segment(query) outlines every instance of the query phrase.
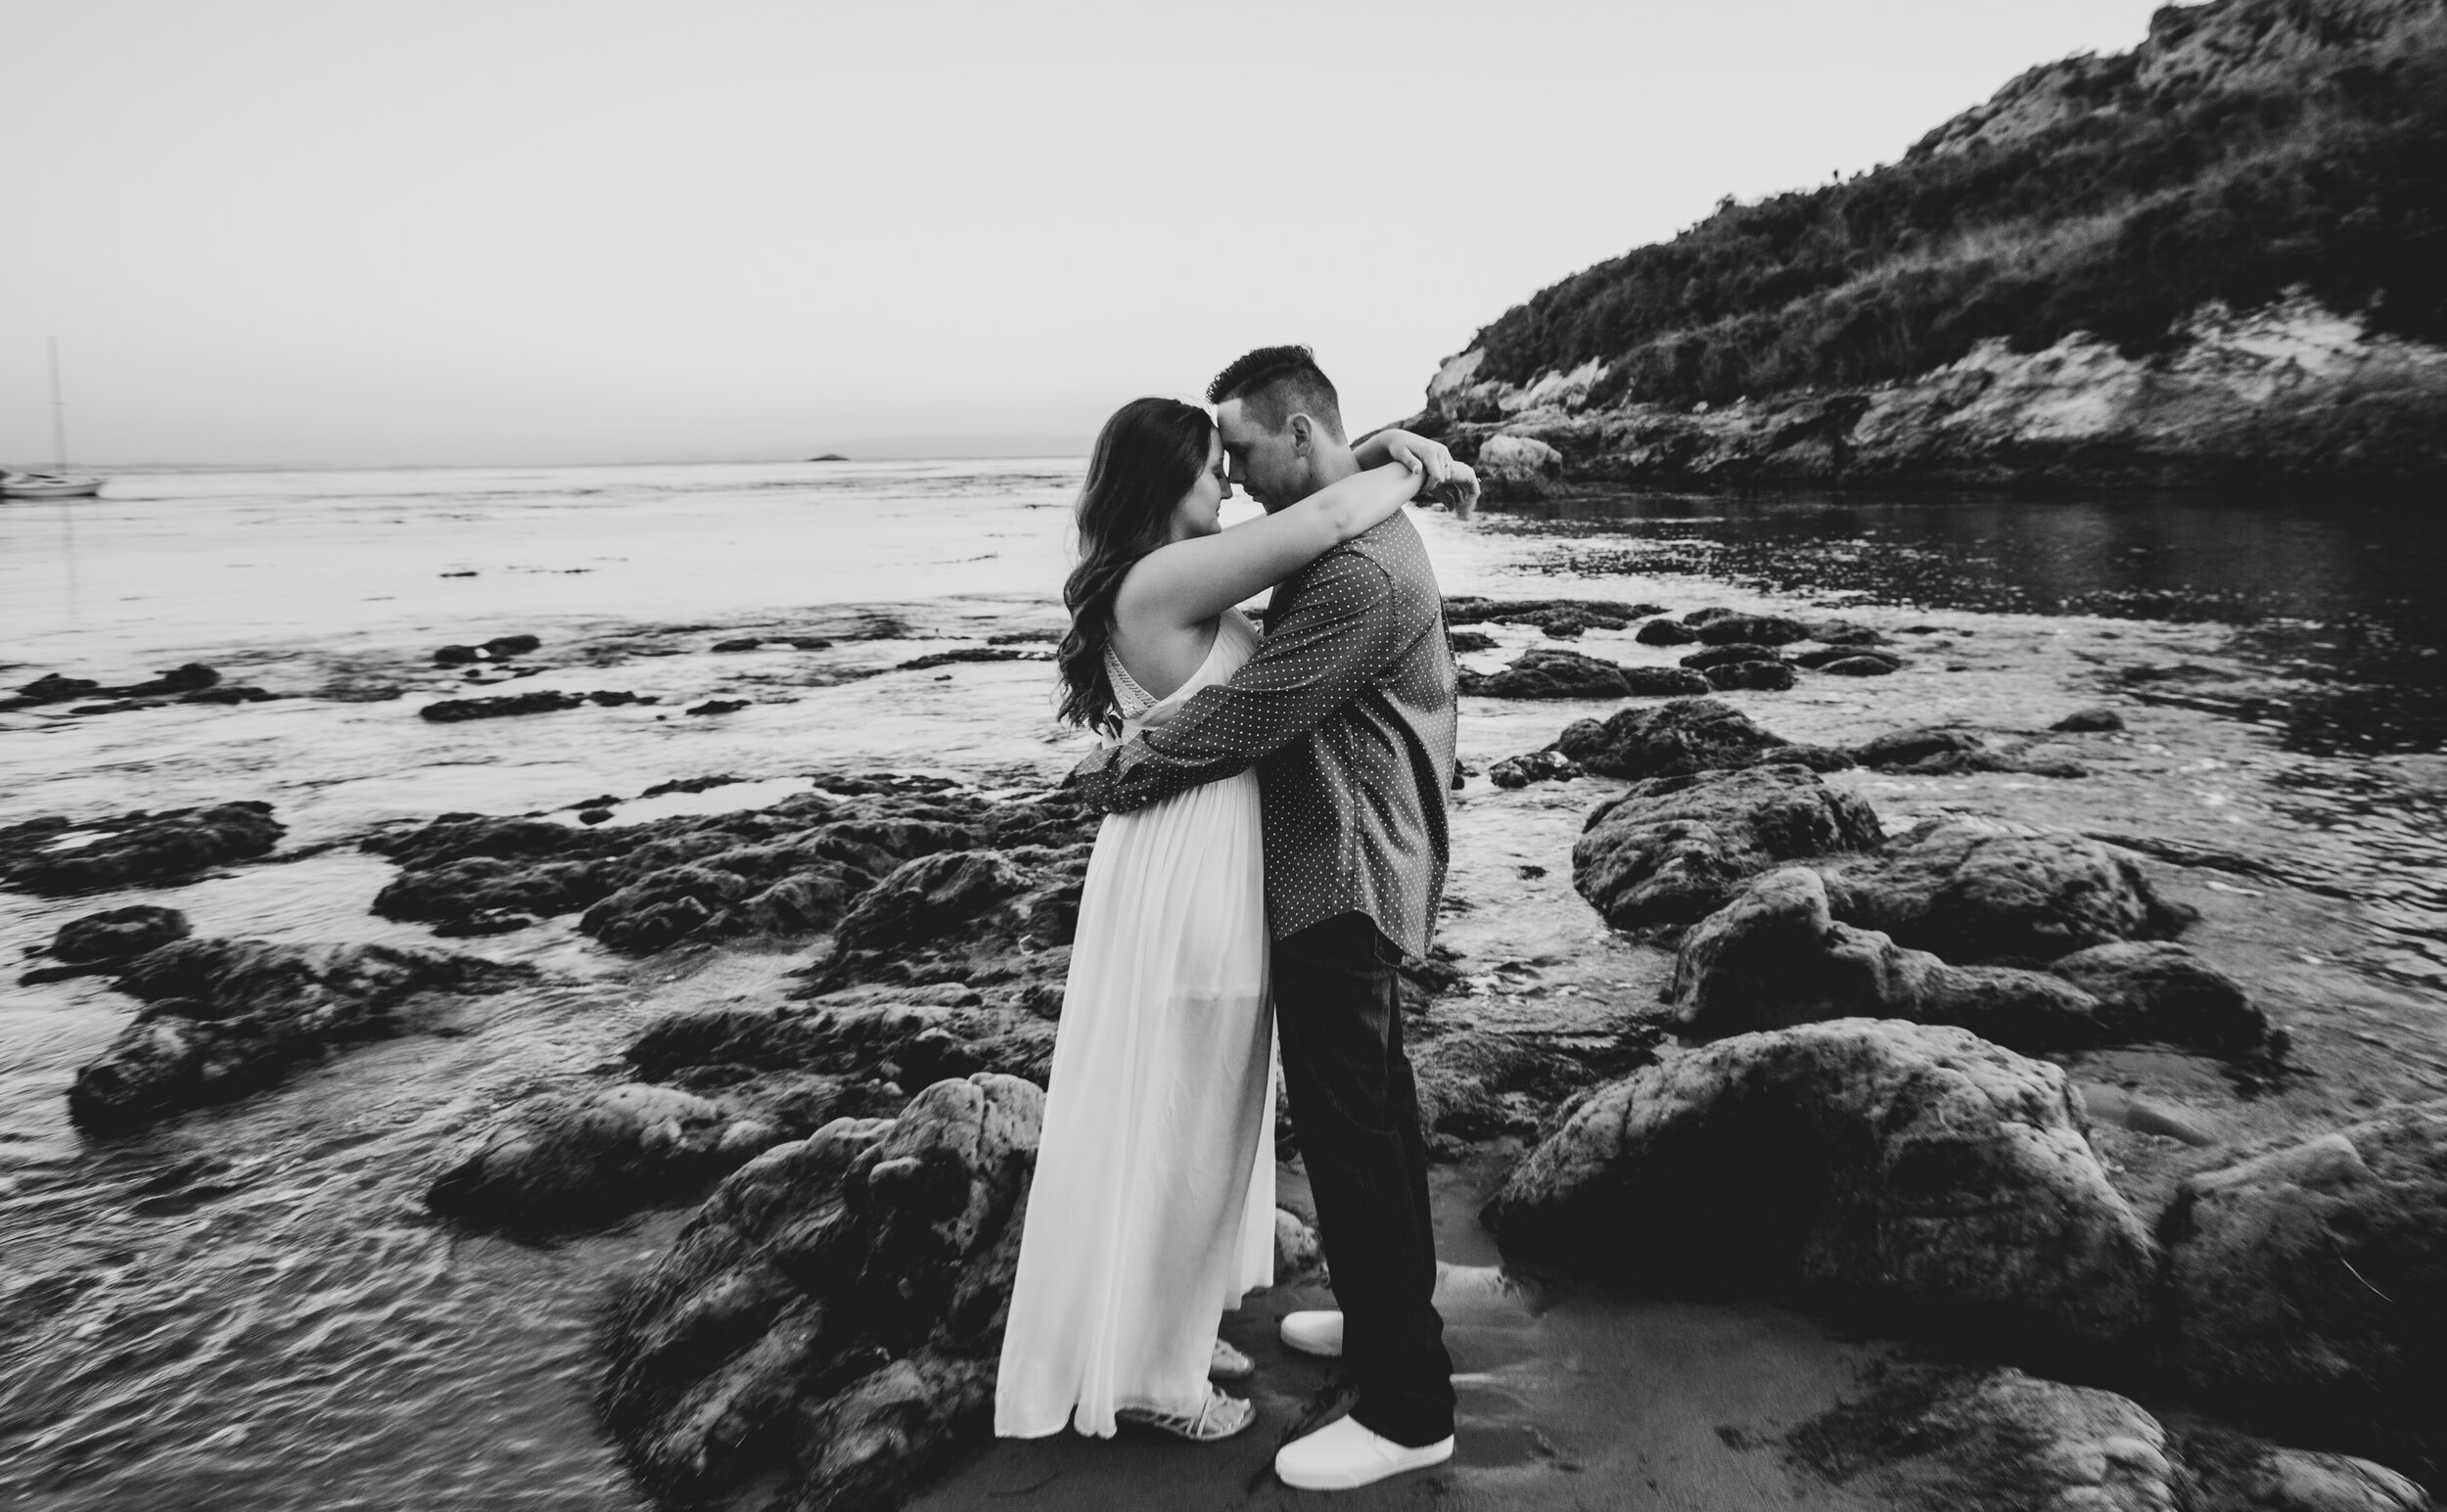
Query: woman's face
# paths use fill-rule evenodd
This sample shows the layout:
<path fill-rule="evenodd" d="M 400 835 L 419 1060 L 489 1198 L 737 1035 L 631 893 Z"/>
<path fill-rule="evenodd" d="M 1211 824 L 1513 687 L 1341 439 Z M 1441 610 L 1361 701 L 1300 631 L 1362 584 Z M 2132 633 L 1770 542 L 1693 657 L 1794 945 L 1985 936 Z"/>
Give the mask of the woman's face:
<path fill-rule="evenodd" d="M 1220 435 L 1210 432 L 1207 467 L 1175 508 L 1173 519 L 1173 538 L 1178 540 L 1216 533 L 1220 528 L 1220 504 L 1232 496 L 1232 487 L 1225 475 L 1225 459 Z"/>

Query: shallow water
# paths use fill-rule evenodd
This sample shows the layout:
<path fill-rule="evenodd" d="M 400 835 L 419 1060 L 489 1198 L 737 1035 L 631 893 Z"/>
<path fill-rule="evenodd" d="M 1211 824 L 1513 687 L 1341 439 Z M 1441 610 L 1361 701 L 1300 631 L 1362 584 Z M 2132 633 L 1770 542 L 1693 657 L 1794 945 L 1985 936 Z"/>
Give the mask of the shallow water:
<path fill-rule="evenodd" d="M 56 901 L 0 893 L 0 946 L 33 947 L 69 917 L 139 898 L 185 908 L 201 933 L 300 940 L 432 940 L 367 911 L 392 867 L 346 843 L 372 825 L 455 810 L 575 814 L 587 800 L 618 797 L 609 823 L 775 802 L 819 769 L 919 768 L 997 788 L 1053 777 L 1084 746 L 1051 720 L 1041 661 L 888 670 L 919 654 L 1054 626 L 1073 462 L 150 475 L 115 479 L 102 501 L 0 506 L 0 684 L 54 670 L 117 683 L 192 659 L 286 697 L 256 706 L 0 713 L 0 821 L 262 798 L 290 828 L 280 856 L 177 888 Z M 130 1002 L 91 979 L 0 991 L 0 1504 L 65 1508 L 620 1507 L 640 1505 L 592 1421 L 590 1321 L 607 1282 L 657 1254 L 685 1214 L 653 1213 L 606 1234 L 537 1245 L 465 1234 L 424 1214 L 424 1183 L 499 1108 L 605 1068 L 651 1014 L 776 994 L 799 953 L 733 948 L 634 962 L 609 957 L 564 922 L 454 947 L 543 967 L 546 985 L 441 1010 L 415 1033 L 342 1053 L 249 1100 L 109 1140 L 67 1124 L 63 1089 L 126 1021 Z M 2425 557 L 2409 526 L 2380 553 L 2346 553 L 2356 522 L 2219 514 L 2195 504 L 1727 504 L 1662 500 L 1597 519 L 1421 519 L 1448 591 L 1643 598 L 1669 606 L 1851 604 L 1892 630 L 1939 618 L 1897 678 L 1734 700 L 1793 739 L 1847 739 L 1934 716 L 2033 728 L 2070 706 L 2169 687 L 2122 679 L 2130 664 L 2205 666 L 2255 696 L 2365 686 L 2384 658 L 2289 667 L 2271 629 L 2364 622 L 2420 655 L 2424 610 L 2404 597 Z M 1857 1351 L 1788 1313 L 1654 1305 L 1571 1287 L 1455 1298 L 1472 1427 L 1458 1487 L 1489 1505 L 1636 1474 L 1685 1489 L 1756 1475 L 1763 1499 L 1783 1472 L 1735 1445 L 1841 1389 Z M 2399 981 L 2447 985 L 2447 766 L 2419 733 L 2319 746 L 2283 719 L 2164 703 L 2120 750 L 2139 764 L 2082 785 L 1861 780 L 1890 818 L 1991 802 L 2092 805 L 2077 821 L 2230 846 L 2355 901 L 2369 949 L 2349 965 Z M 1465 798 L 1446 938 L 1468 953 L 1473 1012 L 1632 984 L 1569 888 L 1568 846 L 1587 796 L 1559 789 L 1500 796 L 1478 781 Z M 451 725 L 417 717 L 436 699 L 546 687 L 629 692 L 660 702 Z M 1587 707 L 1469 705 L 1462 753 L 1479 763 L 1542 745 Z M 1470 1179 L 1442 1177 L 1448 1260 L 1492 1265 Z M 433 649 L 519 631 L 545 641 L 509 670 L 437 667 Z M 1006 1495 L 1008 1463 L 969 1466 L 933 1505 Z M 828 649 L 713 653 L 716 641 L 754 634 L 831 637 Z M 1582 649 L 1628 662 L 1672 656 L 1598 632 Z M 720 774 L 741 782 L 643 799 L 656 784 Z M 1498 625 L 1497 665 L 1537 635 Z M 683 711 L 717 697 L 749 706 L 720 716 Z M 1636 1442 L 1607 1422 L 1671 1422 Z M 2274 559 L 2304 563 L 2287 598 Z M 1259 1344 L 1264 1308 L 1234 1326 Z"/>
<path fill-rule="evenodd" d="M 2236 711 L 2282 725 L 2291 741 L 2314 750 L 2436 751 L 2447 734 L 2447 528 L 2435 510 L 2345 499 L 2218 499 L 2190 495 L 2028 499 L 1982 497 L 1862 497 L 1691 498 L 1648 495 L 1581 499 L 1507 513 L 1492 528 L 1554 542 L 1535 564 L 1557 574 L 1686 574 L 1729 580 L 1766 591 L 1945 611 L 2089 616 L 2237 626 L 2236 647 L 2297 684 Z"/>

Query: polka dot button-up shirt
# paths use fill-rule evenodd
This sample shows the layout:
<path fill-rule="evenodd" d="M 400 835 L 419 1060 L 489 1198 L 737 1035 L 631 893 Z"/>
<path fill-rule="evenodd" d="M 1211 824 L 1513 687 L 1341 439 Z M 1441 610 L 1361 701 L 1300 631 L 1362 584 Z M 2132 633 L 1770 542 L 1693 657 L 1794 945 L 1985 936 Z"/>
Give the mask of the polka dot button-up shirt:
<path fill-rule="evenodd" d="M 1442 599 L 1422 541 L 1408 518 L 1398 515 L 1323 556 L 1277 587 L 1267 612 L 1265 643 L 1227 682 L 1198 691 L 1162 726 L 1091 756 L 1073 774 L 1088 801 L 1106 811 L 1127 811 L 1256 765 L 1262 783 L 1267 892 L 1271 932 L 1279 939 L 1343 912 L 1364 912 L 1396 945 L 1424 956 L 1449 862 L 1446 792 L 1456 755 L 1455 671 L 1443 624 Z"/>

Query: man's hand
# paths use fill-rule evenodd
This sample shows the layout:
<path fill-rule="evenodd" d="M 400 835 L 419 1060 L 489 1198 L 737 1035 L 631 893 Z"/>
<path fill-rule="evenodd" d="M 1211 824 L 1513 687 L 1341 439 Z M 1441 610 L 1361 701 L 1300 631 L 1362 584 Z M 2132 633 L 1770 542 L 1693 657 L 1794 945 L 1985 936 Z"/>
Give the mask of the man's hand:
<path fill-rule="evenodd" d="M 1426 498 L 1430 490 L 1447 482 L 1453 470 L 1463 466 L 1452 460 L 1450 449 L 1438 441 L 1396 428 L 1389 428 L 1364 438 L 1355 449 L 1355 457 L 1364 469 L 1397 462 L 1415 473 L 1425 474 L 1420 498 Z"/>
<path fill-rule="evenodd" d="M 1481 486 L 1473 469 L 1459 462 L 1451 462 L 1443 480 L 1422 490 L 1418 497 L 1421 502 L 1433 501 L 1450 507 L 1456 518 L 1467 521 L 1473 517 L 1480 497 Z"/>

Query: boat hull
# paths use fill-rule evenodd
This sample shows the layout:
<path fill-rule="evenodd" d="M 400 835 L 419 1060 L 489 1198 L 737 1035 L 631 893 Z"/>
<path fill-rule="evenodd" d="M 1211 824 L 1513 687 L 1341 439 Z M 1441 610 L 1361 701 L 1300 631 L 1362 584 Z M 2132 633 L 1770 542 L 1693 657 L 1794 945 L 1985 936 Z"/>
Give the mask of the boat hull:
<path fill-rule="evenodd" d="M 70 479 L 54 481 L 10 481 L 0 483 L 0 498 L 19 499 L 55 499 L 97 496 L 103 484 L 103 479 Z"/>

